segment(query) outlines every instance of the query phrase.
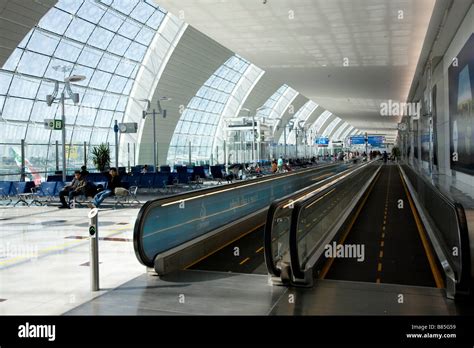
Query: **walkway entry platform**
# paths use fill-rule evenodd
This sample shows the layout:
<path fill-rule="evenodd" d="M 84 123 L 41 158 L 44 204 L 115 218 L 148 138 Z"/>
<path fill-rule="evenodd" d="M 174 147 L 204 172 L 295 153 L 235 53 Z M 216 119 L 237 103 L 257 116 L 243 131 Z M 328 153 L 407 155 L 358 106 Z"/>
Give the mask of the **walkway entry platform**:
<path fill-rule="evenodd" d="M 313 288 L 290 288 L 270 285 L 266 275 L 228 273 L 207 271 L 184 270 L 161 277 L 148 274 L 143 274 L 117 288 L 82 305 L 64 314 L 67 315 L 452 315 L 467 314 L 465 305 L 462 310 L 455 302 L 446 298 L 441 289 L 422 287 L 329 280 L 318 281 Z M 398 301 L 403 294 L 403 304 Z"/>

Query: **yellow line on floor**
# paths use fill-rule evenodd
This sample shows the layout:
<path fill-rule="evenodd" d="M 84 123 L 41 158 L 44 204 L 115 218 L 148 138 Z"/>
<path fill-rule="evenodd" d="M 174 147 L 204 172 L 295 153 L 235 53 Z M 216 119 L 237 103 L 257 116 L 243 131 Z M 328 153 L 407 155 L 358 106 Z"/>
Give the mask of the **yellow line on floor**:
<path fill-rule="evenodd" d="M 379 258 L 383 258 L 384 252 L 383 254 L 383 250 L 381 250 L 379 254 Z"/>
<path fill-rule="evenodd" d="M 381 272 L 382 270 L 382 263 L 379 262 L 378 265 L 378 272 Z"/>
<path fill-rule="evenodd" d="M 240 262 L 239 264 L 242 265 L 251 259 L 249 258 L 251 257 L 247 257 L 247 258 Z"/>
<path fill-rule="evenodd" d="M 255 251 L 257 252 L 255 253 L 258 253 L 264 250 L 264 247 L 263 246 L 261 247 Z"/>
<path fill-rule="evenodd" d="M 263 223 L 248 231 L 234 239 L 202 257 L 183 268 L 187 269 L 202 261 L 210 256 L 215 253 L 233 243 L 242 238 L 261 227 L 265 225 L 265 223 Z M 273 241 L 277 239 L 275 238 L 274 237 Z"/>
<path fill-rule="evenodd" d="M 71 246 L 76 245 L 81 243 L 85 243 L 86 239 L 79 239 L 77 240 L 73 240 L 57 245 L 48 247 L 38 250 L 37 257 L 19 256 L 4 260 L 0 261 L 0 266 L 13 264 L 17 261 L 21 261 L 30 259 L 34 259 L 39 257 L 52 251 L 63 250 Z M 106 238 L 116 234 L 130 227 L 128 226 L 123 226 L 112 231 L 108 234 L 103 237 Z M 102 238 L 102 236 L 99 237 Z"/>
<path fill-rule="evenodd" d="M 362 209 L 365 205 L 367 200 L 371 193 L 375 184 L 379 178 L 381 172 L 379 171 L 376 177 L 373 181 L 369 187 L 363 200 L 357 209 L 353 219 L 350 223 L 345 233 L 341 239 L 339 243 L 339 244 L 343 244 L 345 241 L 350 232 L 360 213 Z M 324 279 L 326 276 L 335 259 L 336 258 L 329 258 L 323 267 L 319 276 L 319 279 Z"/>
<path fill-rule="evenodd" d="M 443 288 L 445 287 L 443 278 L 436 263 L 433 253 L 428 240 L 425 234 L 424 228 L 420 218 L 419 217 L 406 184 L 404 180 L 403 176 L 399 170 L 400 177 L 406 193 L 409 203 L 410 207 L 412 211 L 422 243 L 432 272 L 435 282 L 437 288 Z"/>

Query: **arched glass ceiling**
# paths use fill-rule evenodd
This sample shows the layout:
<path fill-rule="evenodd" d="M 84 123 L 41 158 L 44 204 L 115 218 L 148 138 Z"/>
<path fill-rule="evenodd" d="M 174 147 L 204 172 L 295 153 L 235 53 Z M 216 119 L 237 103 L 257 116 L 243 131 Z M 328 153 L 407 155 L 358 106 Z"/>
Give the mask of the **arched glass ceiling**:
<path fill-rule="evenodd" d="M 314 102 L 310 100 L 303 106 L 303 107 L 298 110 L 294 117 L 296 121 L 297 124 L 301 121 L 302 121 L 306 122 L 307 120 L 318 106 L 319 105 Z"/>
<path fill-rule="evenodd" d="M 257 116 L 265 119 L 274 120 L 274 128 L 275 130 L 282 117 L 290 105 L 299 93 L 292 88 L 286 85 L 283 85 L 265 102 L 262 110 L 257 111 Z"/>
<path fill-rule="evenodd" d="M 224 110 L 236 86 L 250 65 L 250 63 L 242 58 L 237 56 L 233 56 L 226 61 L 204 84 L 199 90 L 196 95 L 189 103 L 182 115 L 177 125 L 173 135 L 168 153 L 167 160 L 168 164 L 180 164 L 187 163 L 189 159 L 189 144 L 191 141 L 191 156 L 193 161 L 200 161 L 205 162 L 209 161 L 216 130 Z"/>
<path fill-rule="evenodd" d="M 44 129 L 43 119 L 60 117 L 60 109 L 57 102 L 49 108 L 45 101 L 46 95 L 52 93 L 55 84 L 51 80 L 64 80 L 64 73 L 56 70 L 57 65 L 72 68 L 67 74 L 85 75 L 87 79 L 73 86 L 74 92 L 80 93 L 81 101 L 79 106 L 74 106 L 70 101 L 66 101 L 66 126 L 68 149 L 68 167 L 76 167 L 83 162 L 82 147 L 77 145 L 86 142 L 92 145 L 108 142 L 113 142 L 110 131 L 113 120 L 122 120 L 135 77 L 148 47 L 165 16 L 165 12 L 149 0 L 82 0 L 60 0 L 29 33 L 14 51 L 0 71 L 0 108 L 2 117 L 0 131 L 0 155 L 7 156 L 11 146 L 19 143 L 20 139 L 26 139 L 28 146 L 27 157 L 37 169 L 53 169 L 55 153 L 54 141 L 60 141 L 61 132 Z M 65 87 L 60 83 L 60 91 Z"/>
<path fill-rule="evenodd" d="M 318 106 L 319 105 L 310 100 L 304 106 L 299 109 L 295 115 L 294 120 L 295 118 L 295 124 L 298 125 L 301 121 L 306 122 L 307 118 L 308 119 Z M 289 134 L 287 140 L 287 144 L 295 144 L 296 141 L 295 132 L 293 129 Z M 280 138 L 279 143 L 283 143 L 284 141 L 284 136 L 283 132 Z"/>
<path fill-rule="evenodd" d="M 231 95 L 221 116 L 221 120 L 219 125 L 217 128 L 214 140 L 213 149 L 213 155 L 220 156 L 214 158 L 219 162 L 220 160 L 224 161 L 223 155 L 224 155 L 223 151 L 219 152 L 217 147 L 223 149 L 223 142 L 226 137 L 226 125 L 225 120 L 229 118 L 234 118 L 238 116 L 242 107 L 250 93 L 263 75 L 264 71 L 251 63 L 248 68 L 242 76 Z"/>
<path fill-rule="evenodd" d="M 321 128 L 324 124 L 332 115 L 332 113 L 326 110 L 318 117 L 318 118 L 313 124 L 310 129 L 310 131 L 317 135 L 320 133 L 321 129 Z"/>
<path fill-rule="evenodd" d="M 340 137 L 342 133 L 349 125 L 347 122 L 342 123 L 333 135 L 333 139 L 338 140 L 342 140 L 342 137 Z"/>
<path fill-rule="evenodd" d="M 346 138 L 347 138 L 347 137 L 350 133 L 351 132 L 355 129 L 353 128 L 355 127 L 351 126 L 349 127 L 342 133 L 341 138 L 342 140 Z"/>
<path fill-rule="evenodd" d="M 342 121 L 340 118 L 337 118 L 333 120 L 324 131 L 323 134 L 324 137 L 327 137 L 331 135 L 331 134 L 334 130 L 337 125 Z"/>
<path fill-rule="evenodd" d="M 282 97 L 289 87 L 290 86 L 284 85 L 283 85 L 264 103 L 263 108 L 264 109 L 257 111 L 257 115 L 263 118 L 275 118 L 279 116 L 274 111 L 275 106 Z"/>

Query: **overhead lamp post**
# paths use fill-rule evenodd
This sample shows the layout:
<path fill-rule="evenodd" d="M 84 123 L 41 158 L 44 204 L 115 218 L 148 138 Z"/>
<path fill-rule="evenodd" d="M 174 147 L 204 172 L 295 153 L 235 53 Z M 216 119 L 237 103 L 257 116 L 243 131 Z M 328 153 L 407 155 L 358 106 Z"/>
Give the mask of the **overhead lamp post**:
<path fill-rule="evenodd" d="M 156 136 L 156 116 L 161 114 L 164 119 L 167 115 L 167 110 L 162 108 L 161 101 L 170 101 L 173 99 L 166 97 L 160 97 L 157 101 L 157 109 L 159 110 L 154 109 L 150 112 L 149 112 L 151 104 L 151 100 L 145 99 L 139 100 L 147 103 L 146 111 L 145 109 L 142 114 L 143 119 L 146 119 L 147 116 L 152 116 L 153 122 L 153 155 L 154 171 L 157 172 L 157 159 Z"/>
<path fill-rule="evenodd" d="M 62 181 L 65 182 L 66 180 L 66 144 L 65 111 L 65 100 L 68 99 L 72 100 L 75 106 L 79 103 L 79 93 L 73 93 L 71 89 L 71 83 L 76 83 L 82 81 L 86 79 L 86 77 L 82 75 L 72 75 L 70 76 L 64 77 L 64 89 L 61 93 L 60 97 L 61 109 L 61 120 L 62 142 Z M 47 105 L 51 106 L 56 99 L 59 91 L 59 81 L 55 80 L 55 86 L 52 94 L 46 96 Z M 59 65 L 57 66 L 53 66 L 54 70 L 63 72 L 65 76 L 66 73 L 72 70 L 72 67 L 68 66 Z M 57 129 L 56 125 L 54 129 Z"/>

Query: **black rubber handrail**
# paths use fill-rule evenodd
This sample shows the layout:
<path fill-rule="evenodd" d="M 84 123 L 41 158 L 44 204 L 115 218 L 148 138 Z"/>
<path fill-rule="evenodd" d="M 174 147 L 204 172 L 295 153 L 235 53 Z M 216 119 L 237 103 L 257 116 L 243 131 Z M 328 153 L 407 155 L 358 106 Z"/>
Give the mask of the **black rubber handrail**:
<path fill-rule="evenodd" d="M 291 269 L 294 276 L 298 279 L 304 279 L 304 273 L 302 269 L 299 261 L 298 242 L 297 234 L 299 217 L 302 210 L 309 204 L 317 200 L 325 195 L 329 192 L 335 189 L 341 185 L 351 177 L 349 177 L 344 180 L 340 181 L 316 194 L 309 199 L 304 201 L 297 202 L 294 206 L 292 214 L 290 231 L 289 240 L 289 244 L 291 265 Z"/>
<path fill-rule="evenodd" d="M 469 293 L 472 291 L 471 266 L 470 244 L 468 226 L 464 208 L 462 204 L 455 202 L 454 201 L 454 205 L 459 227 L 459 235 L 461 246 L 461 265 L 462 265 L 460 277 L 460 281 L 458 287 L 459 290 L 465 293 Z"/>
<path fill-rule="evenodd" d="M 304 279 L 304 272 L 302 269 L 299 259 L 298 241 L 297 234 L 299 221 L 299 217 L 302 210 L 307 206 L 311 204 L 327 194 L 332 191 L 337 190 L 337 188 L 353 178 L 353 175 L 359 174 L 357 169 L 352 172 L 348 174 L 350 175 L 344 178 L 344 179 L 337 182 L 305 200 L 296 202 L 294 206 L 292 214 L 290 231 L 289 242 L 290 255 L 291 267 L 292 272 L 295 278 L 300 279 Z M 361 169 L 366 166 L 356 168 Z"/>
<path fill-rule="evenodd" d="M 357 166 L 355 167 L 351 167 L 341 172 L 337 173 L 314 184 L 284 197 L 275 200 L 270 206 L 267 215 L 264 230 L 264 254 L 266 267 L 268 272 L 271 276 L 278 277 L 281 275 L 281 270 L 276 267 L 273 258 L 272 245 L 273 227 L 273 223 L 275 219 L 275 215 L 278 209 L 287 204 L 291 200 L 295 201 L 299 196 L 303 196 L 312 191 L 323 185 L 330 180 L 334 180 L 338 177 L 345 174 L 349 171 L 355 170 L 361 166 Z"/>
<path fill-rule="evenodd" d="M 266 267 L 268 272 L 271 276 L 278 277 L 280 276 L 281 272 L 276 266 L 275 268 L 275 263 L 273 259 L 272 246 L 272 230 L 275 212 L 282 204 L 282 200 L 278 200 L 273 202 L 270 206 L 267 214 L 266 221 L 264 229 L 264 255 Z"/>
<path fill-rule="evenodd" d="M 466 293 L 472 292 L 471 265 L 471 258 L 469 234 L 467 221 L 463 205 L 453 199 L 446 193 L 443 190 L 436 186 L 421 173 L 417 170 L 407 164 L 403 164 L 401 167 L 408 170 L 432 190 L 435 194 L 452 208 L 456 216 L 458 228 L 458 239 L 460 244 L 461 262 L 461 270 L 453 269 L 454 272 L 458 279 L 457 278 L 456 290 Z M 411 181 L 410 176 L 406 173 L 409 180 Z M 414 187 L 416 193 L 418 194 L 416 187 Z M 451 250 L 445 250 L 449 253 Z"/>

